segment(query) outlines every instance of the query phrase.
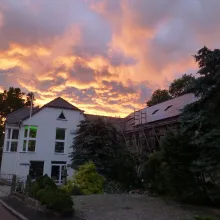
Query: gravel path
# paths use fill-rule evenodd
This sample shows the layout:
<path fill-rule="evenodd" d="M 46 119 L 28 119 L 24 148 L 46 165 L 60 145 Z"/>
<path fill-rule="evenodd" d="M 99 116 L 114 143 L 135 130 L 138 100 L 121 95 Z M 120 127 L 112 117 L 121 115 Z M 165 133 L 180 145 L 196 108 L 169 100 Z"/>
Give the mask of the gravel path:
<path fill-rule="evenodd" d="M 201 214 L 201 209 L 194 210 L 182 206 L 174 202 L 168 201 L 163 200 L 157 197 L 150 197 L 146 195 L 91 195 L 89 196 L 75 196 L 74 199 L 76 214 L 84 219 L 89 220 L 182 220 L 191 219 L 193 216 Z"/>

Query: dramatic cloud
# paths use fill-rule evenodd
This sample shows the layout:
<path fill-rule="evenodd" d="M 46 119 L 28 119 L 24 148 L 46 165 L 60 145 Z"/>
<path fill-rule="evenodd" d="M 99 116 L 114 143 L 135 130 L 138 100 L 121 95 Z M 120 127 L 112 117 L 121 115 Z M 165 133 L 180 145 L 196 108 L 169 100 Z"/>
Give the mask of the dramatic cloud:
<path fill-rule="evenodd" d="M 197 67 L 192 56 L 204 45 L 213 49 L 219 46 L 220 30 L 219 26 L 220 14 L 220 0 L 214 0 L 162 0 L 158 1 L 142 0 L 67 0 L 63 1 L 57 0 L 24 0 L 16 1 L 0 0 L 0 91 L 11 86 L 20 86 L 25 92 L 34 91 L 38 104 L 43 104 L 60 95 L 89 113 L 124 116 L 136 109 L 144 107 L 153 90 L 160 88 L 166 88 L 170 81 L 184 73 L 195 73 Z"/>

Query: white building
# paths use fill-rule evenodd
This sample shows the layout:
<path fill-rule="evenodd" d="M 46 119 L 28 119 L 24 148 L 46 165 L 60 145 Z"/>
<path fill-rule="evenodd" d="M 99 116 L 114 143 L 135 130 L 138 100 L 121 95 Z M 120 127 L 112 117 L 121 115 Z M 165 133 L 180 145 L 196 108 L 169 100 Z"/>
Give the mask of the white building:
<path fill-rule="evenodd" d="M 63 99 L 59 97 L 40 108 L 34 108 L 30 118 L 30 108 L 25 107 L 7 116 L 5 130 L 5 136 L 2 160 L 1 169 L 1 174 L 15 174 L 21 177 L 25 177 L 28 174 L 34 178 L 37 176 L 46 174 L 55 180 L 57 184 L 61 184 L 62 180 L 62 170 L 66 168 L 67 170 L 68 177 L 72 176 L 74 171 L 70 167 L 71 162 L 69 157 L 69 153 L 72 152 L 72 148 L 69 147 L 73 144 L 74 132 L 82 119 L 83 121 L 85 117 L 82 111 L 69 103 Z"/>

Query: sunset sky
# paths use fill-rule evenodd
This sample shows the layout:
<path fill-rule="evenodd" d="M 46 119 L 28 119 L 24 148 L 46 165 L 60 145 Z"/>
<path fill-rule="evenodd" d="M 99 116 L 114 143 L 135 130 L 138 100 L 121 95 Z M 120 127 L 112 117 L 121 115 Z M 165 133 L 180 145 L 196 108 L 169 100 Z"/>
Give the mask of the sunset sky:
<path fill-rule="evenodd" d="M 10 86 L 19 87 L 25 92 L 31 91 L 35 93 L 37 104 L 43 105 L 59 95 L 88 113 L 117 116 L 124 116 L 136 109 L 144 107 L 146 102 L 154 90 L 160 88 L 167 88 L 170 82 L 184 73 L 195 73 L 197 68 L 192 56 L 204 45 L 212 49 L 220 47 L 220 0 L 0 0 L 0 92 Z"/>

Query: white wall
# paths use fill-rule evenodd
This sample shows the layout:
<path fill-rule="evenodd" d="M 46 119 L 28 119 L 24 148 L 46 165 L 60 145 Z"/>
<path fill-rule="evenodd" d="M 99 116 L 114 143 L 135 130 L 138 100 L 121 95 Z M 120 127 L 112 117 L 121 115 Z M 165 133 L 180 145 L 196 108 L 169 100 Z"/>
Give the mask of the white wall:
<path fill-rule="evenodd" d="M 69 110 L 65 109 L 53 108 L 47 108 L 45 107 L 37 113 L 30 118 L 24 121 L 22 125 L 31 125 L 38 126 L 37 136 L 36 143 L 35 152 L 28 152 L 26 153 L 22 152 L 23 143 L 24 131 L 23 127 L 21 127 L 19 135 L 19 141 L 17 153 L 11 152 L 4 152 L 3 154 L 1 170 L 2 173 L 13 174 L 17 174 L 20 176 L 25 176 L 29 171 L 29 166 L 19 165 L 22 163 L 28 163 L 32 160 L 37 161 L 44 161 L 44 174 L 48 174 L 50 177 L 51 171 L 51 161 L 66 161 L 68 166 L 71 162 L 68 154 L 72 152 L 72 148 L 70 148 L 73 142 L 74 134 L 71 134 L 71 132 L 76 131 L 78 125 L 80 121 L 84 119 L 84 115 L 78 111 Z M 55 153 L 55 146 L 56 128 L 66 128 L 65 145 L 65 149 L 63 154 Z M 62 111 L 67 119 L 66 121 L 57 119 Z M 73 175 L 73 170 L 68 167 L 68 175 L 71 176 Z M 7 125 L 6 124 L 6 128 L 11 126 Z"/>

